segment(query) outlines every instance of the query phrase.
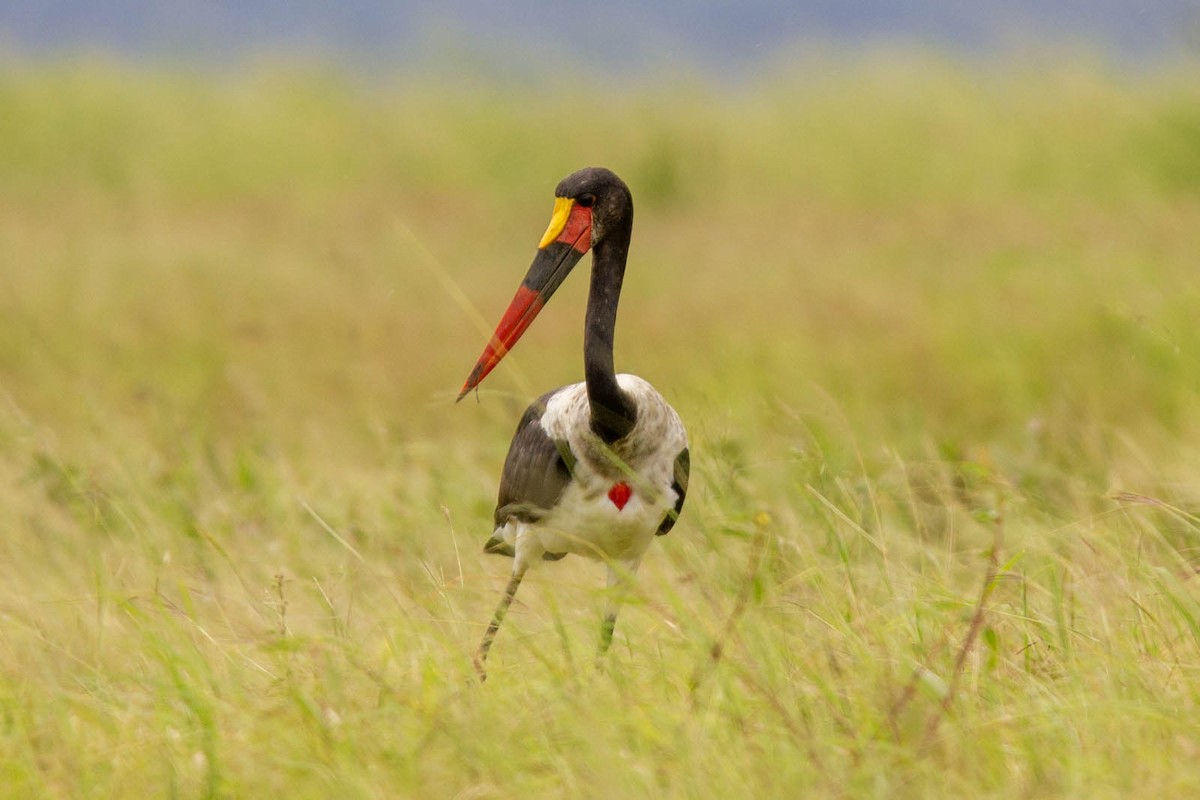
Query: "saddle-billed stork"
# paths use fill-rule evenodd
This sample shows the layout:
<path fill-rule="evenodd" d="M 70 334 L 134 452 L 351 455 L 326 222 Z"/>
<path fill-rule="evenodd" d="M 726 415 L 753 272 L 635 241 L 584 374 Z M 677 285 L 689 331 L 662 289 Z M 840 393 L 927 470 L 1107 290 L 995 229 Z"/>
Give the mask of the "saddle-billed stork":
<path fill-rule="evenodd" d="M 690 460 L 686 432 L 678 414 L 647 381 L 632 375 L 615 373 L 613 355 L 615 320 L 631 237 L 633 210 L 631 191 L 619 177 L 605 168 L 588 168 L 570 174 L 558 184 L 551 221 L 526 276 L 461 390 L 459 400 L 476 387 L 511 349 L 584 254 L 593 249 L 592 273 L 585 320 L 584 357 L 585 381 L 553 390 L 533 402 L 522 415 L 504 464 L 494 516 L 494 531 L 483 550 L 514 558 L 511 578 L 476 654 L 475 665 L 481 680 L 487 679 L 483 662 L 528 568 L 538 560 L 558 560 L 571 553 L 607 562 L 610 597 L 601 630 L 598 657 L 611 645 L 621 590 L 632 580 L 652 539 L 670 531 L 682 508 L 687 490 Z"/>

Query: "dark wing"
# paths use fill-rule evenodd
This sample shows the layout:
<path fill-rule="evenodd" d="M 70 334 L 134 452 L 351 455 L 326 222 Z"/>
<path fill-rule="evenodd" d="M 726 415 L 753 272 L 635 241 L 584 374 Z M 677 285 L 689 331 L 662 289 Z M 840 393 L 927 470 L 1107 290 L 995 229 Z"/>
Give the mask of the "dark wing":
<path fill-rule="evenodd" d="M 555 391 L 542 396 L 528 407 L 518 425 L 503 468 L 494 518 L 495 527 L 500 527 L 513 518 L 528 522 L 537 521 L 555 506 L 570 481 L 575 459 L 566 442 L 557 442 L 549 437 L 541 425 L 546 403 Z M 494 537 L 485 546 L 486 551 L 512 556 L 510 546 Z"/>
<path fill-rule="evenodd" d="M 674 478 L 672 487 L 678 495 L 673 511 L 668 511 L 655 535 L 665 535 L 672 529 L 682 510 L 687 491 L 690 473 L 690 456 L 689 449 L 685 447 L 676 457 L 674 465 Z"/>

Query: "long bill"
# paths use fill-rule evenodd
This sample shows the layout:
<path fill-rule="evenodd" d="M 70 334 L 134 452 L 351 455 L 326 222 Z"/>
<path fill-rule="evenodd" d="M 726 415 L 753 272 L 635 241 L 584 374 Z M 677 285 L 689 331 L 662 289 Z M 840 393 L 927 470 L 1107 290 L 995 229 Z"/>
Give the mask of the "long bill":
<path fill-rule="evenodd" d="M 592 209 L 580 205 L 570 198 L 557 198 L 551 220 L 530 268 L 461 390 L 458 400 L 476 388 L 513 347 L 591 245 Z"/>

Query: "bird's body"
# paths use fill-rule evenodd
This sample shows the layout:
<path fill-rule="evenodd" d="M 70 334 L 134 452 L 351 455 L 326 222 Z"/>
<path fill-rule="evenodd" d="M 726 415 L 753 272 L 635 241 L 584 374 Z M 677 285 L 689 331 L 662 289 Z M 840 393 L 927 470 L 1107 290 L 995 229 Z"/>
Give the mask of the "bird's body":
<path fill-rule="evenodd" d="M 686 432 L 676 412 L 647 381 L 633 375 L 617 375 L 619 386 L 636 400 L 639 418 L 628 435 L 607 446 L 590 433 L 586 384 L 580 383 L 559 389 L 536 401 L 524 415 L 509 452 L 494 521 L 496 528 L 486 550 L 514 555 L 514 570 L 525 570 L 532 562 L 565 554 L 621 562 L 630 573 L 635 570 L 655 534 L 667 532 L 673 524 L 685 490 L 681 483 L 679 455 L 687 450 Z M 538 504 L 510 483 L 531 472 L 530 462 L 554 464 L 554 476 L 537 476 L 547 496 Z"/>
<path fill-rule="evenodd" d="M 460 393 L 460 399 L 477 386 L 514 345 L 576 263 L 590 248 L 594 251 L 590 290 L 585 320 L 585 381 L 550 392 L 531 404 L 520 421 L 503 468 L 492 534 L 484 550 L 514 557 L 511 580 L 477 653 L 476 666 L 482 679 L 487 652 L 527 569 L 538 560 L 557 560 L 571 553 L 607 563 L 609 588 L 631 581 L 653 537 L 670 532 L 682 508 L 688 485 L 689 455 L 686 433 L 677 413 L 647 381 L 632 375 L 616 375 L 612 364 L 616 314 L 632 229 L 632 198 L 626 185 L 608 169 L 590 168 L 571 174 L 558 185 L 553 216 L 530 269 Z M 610 644 L 619 598 L 613 597 L 601 632 L 601 654 Z"/>

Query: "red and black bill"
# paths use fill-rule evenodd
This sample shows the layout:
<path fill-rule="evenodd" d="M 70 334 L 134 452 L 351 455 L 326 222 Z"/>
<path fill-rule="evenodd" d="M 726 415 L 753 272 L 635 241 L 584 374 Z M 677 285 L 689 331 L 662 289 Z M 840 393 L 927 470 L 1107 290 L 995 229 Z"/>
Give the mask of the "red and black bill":
<path fill-rule="evenodd" d="M 546 303 L 591 246 L 592 208 L 580 205 L 570 198 L 556 198 L 555 206 L 550 224 L 539 245 L 539 249 L 530 268 L 461 390 L 459 400 L 479 385 L 516 343 L 528 328 Z"/>

